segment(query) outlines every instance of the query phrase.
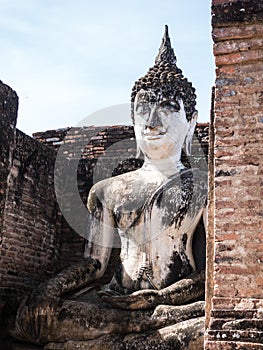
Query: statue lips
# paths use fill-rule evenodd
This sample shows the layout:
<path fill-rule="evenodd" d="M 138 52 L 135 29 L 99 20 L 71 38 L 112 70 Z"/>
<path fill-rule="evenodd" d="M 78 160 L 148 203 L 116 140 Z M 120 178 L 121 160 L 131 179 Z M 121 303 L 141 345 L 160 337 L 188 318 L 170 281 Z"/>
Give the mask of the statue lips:
<path fill-rule="evenodd" d="M 148 140 L 153 140 L 162 138 L 162 136 L 166 134 L 167 131 L 162 128 L 156 127 L 154 128 L 147 128 L 143 131 L 142 136 Z"/>

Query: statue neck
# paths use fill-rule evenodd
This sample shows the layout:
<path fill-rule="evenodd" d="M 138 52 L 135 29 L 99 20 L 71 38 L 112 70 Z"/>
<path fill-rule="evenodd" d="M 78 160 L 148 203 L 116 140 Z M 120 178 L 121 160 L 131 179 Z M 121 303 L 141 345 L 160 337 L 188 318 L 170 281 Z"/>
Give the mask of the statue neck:
<path fill-rule="evenodd" d="M 161 173 L 164 177 L 169 177 L 179 172 L 185 168 L 180 159 L 181 157 L 181 151 L 180 154 L 168 158 L 160 159 L 152 159 L 148 158 L 145 154 L 145 160 L 143 165 L 142 170 L 149 171 L 157 171 Z"/>

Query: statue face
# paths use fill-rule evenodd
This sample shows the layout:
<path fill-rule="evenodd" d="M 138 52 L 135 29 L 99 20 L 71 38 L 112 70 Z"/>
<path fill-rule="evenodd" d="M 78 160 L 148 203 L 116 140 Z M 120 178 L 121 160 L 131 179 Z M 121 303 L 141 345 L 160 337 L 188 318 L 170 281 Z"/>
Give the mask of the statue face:
<path fill-rule="evenodd" d="M 181 153 L 182 147 L 189 128 L 189 124 L 186 118 L 186 114 L 182 100 L 174 101 L 165 100 L 152 102 L 154 99 L 149 91 L 140 90 L 136 96 L 134 106 L 135 133 L 138 146 L 144 154 L 151 159 L 163 159 L 172 157 Z"/>

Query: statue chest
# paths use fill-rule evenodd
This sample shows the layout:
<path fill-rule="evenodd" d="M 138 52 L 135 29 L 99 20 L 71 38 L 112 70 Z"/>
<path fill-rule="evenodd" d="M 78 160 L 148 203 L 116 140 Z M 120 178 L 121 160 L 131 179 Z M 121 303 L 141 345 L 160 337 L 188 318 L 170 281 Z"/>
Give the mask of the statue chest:
<path fill-rule="evenodd" d="M 134 291 L 140 289 L 162 289 L 183 278 L 195 271 L 195 264 L 192 252 L 192 237 L 196 226 L 202 214 L 202 210 L 193 218 L 186 217 L 180 225 L 180 229 L 176 229 L 174 225 L 166 227 L 160 219 L 161 215 L 152 218 L 148 232 L 145 232 L 145 228 L 143 223 L 138 223 L 137 229 L 131 228 L 125 232 L 120 232 L 122 245 L 121 254 L 121 268 L 116 271 L 116 278 L 120 286 L 130 291 Z"/>
<path fill-rule="evenodd" d="M 175 176 L 155 190 L 142 202 L 138 206 L 136 211 L 128 210 L 118 215 L 118 208 L 116 219 L 122 244 L 121 251 L 121 266 L 116 269 L 115 277 L 119 285 L 130 292 L 141 289 L 160 289 L 168 286 L 192 273 L 195 269 L 195 262 L 193 256 L 192 241 L 193 235 L 202 215 L 206 199 L 206 187 L 204 183 L 198 179 L 197 183 L 193 183 L 193 172 L 187 172 L 179 176 Z"/>

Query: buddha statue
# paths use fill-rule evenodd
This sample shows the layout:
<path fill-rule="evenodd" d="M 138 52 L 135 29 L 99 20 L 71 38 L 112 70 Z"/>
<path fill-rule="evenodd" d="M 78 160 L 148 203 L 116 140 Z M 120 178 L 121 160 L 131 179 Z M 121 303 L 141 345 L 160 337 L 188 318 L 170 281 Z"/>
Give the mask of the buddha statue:
<path fill-rule="evenodd" d="M 144 164 L 140 169 L 100 181 L 93 186 L 88 197 L 87 207 L 92 216 L 88 229 L 89 235 L 85 249 L 83 261 L 64 270 L 35 289 L 32 294 L 21 303 L 8 323 L 10 335 L 18 339 L 37 344 L 44 344 L 46 349 L 187 349 L 193 346 L 197 349 L 203 349 L 202 338 L 204 326 L 204 296 L 205 274 L 204 257 L 199 253 L 205 251 L 205 243 L 201 244 L 199 238 L 206 226 L 206 211 L 207 183 L 206 174 L 197 169 L 187 168 L 181 163 L 181 151 L 186 142 L 186 153 L 190 155 L 191 143 L 197 118 L 195 90 L 178 68 L 166 26 L 161 46 L 154 65 L 145 76 L 135 83 L 131 97 L 131 112 L 138 149 L 144 156 Z"/>

